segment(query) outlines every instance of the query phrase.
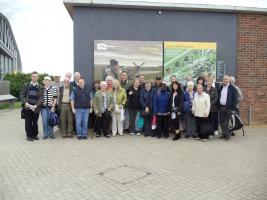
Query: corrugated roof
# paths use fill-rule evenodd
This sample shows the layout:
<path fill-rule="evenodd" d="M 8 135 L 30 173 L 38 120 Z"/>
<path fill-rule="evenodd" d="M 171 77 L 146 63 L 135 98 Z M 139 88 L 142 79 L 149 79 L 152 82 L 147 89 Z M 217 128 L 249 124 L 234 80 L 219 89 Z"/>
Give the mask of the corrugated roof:
<path fill-rule="evenodd" d="M 124 8 L 147 9 L 171 10 L 197 11 L 204 11 L 219 12 L 242 13 L 263 13 L 267 14 L 267 8 L 249 7 L 236 6 L 224 5 L 199 4 L 176 3 L 166 0 L 166 2 L 156 2 L 148 1 L 142 0 L 144 1 L 118 0 L 63 0 L 65 6 L 71 17 L 74 11 L 73 6 L 96 7 L 103 7 Z"/>

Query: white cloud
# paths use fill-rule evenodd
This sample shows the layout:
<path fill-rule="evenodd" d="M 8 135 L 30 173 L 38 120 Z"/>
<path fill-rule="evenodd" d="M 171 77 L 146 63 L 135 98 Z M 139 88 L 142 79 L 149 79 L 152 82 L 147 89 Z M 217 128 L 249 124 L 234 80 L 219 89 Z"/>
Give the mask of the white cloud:
<path fill-rule="evenodd" d="M 73 30 L 72 21 L 63 4 L 63 0 L 1 0 L 0 5 L 0 12 L 7 16 L 11 24 L 21 55 L 24 72 L 30 72 L 34 70 L 41 72 L 55 73 L 58 72 L 63 74 L 67 71 L 73 71 Z M 267 8 L 267 0 L 242 0 L 236 1 L 214 0 L 168 0 L 168 2 L 172 2 L 202 4 L 231 5 L 237 6 L 260 7 Z M 147 1 L 166 2 L 166 0 L 145 0 Z"/>

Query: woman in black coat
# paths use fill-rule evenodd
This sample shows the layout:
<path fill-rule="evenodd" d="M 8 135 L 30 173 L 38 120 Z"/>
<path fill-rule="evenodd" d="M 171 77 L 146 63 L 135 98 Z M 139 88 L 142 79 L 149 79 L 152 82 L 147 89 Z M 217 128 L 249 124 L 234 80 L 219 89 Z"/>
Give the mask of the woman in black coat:
<path fill-rule="evenodd" d="M 181 117 L 183 109 L 184 98 L 183 97 L 183 91 L 180 84 L 176 81 L 174 81 L 171 86 L 172 90 L 172 94 L 170 99 L 170 103 L 171 117 L 171 124 L 175 131 L 175 135 L 173 139 L 173 140 L 177 140 L 181 138 L 181 135 L 179 131 L 179 118 Z"/>

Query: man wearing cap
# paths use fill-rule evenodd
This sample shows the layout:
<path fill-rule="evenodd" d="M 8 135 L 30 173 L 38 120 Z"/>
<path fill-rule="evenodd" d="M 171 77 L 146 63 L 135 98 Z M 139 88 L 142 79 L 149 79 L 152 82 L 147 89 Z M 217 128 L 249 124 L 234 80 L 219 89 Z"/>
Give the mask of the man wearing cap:
<path fill-rule="evenodd" d="M 120 68 L 119 63 L 117 60 L 113 59 L 110 60 L 110 65 L 105 69 L 104 70 L 102 74 L 103 74 L 103 81 L 104 79 L 105 81 L 107 76 L 112 76 L 113 78 L 118 80 L 121 72 Z"/>
<path fill-rule="evenodd" d="M 27 140 L 30 141 L 38 140 L 40 138 L 37 137 L 38 133 L 38 123 L 39 113 L 41 109 L 44 100 L 43 97 L 43 88 L 42 86 L 38 84 L 38 79 L 39 77 L 38 72 L 34 71 L 31 75 L 31 81 L 30 83 L 26 83 L 21 91 L 20 96 L 22 103 L 22 108 L 23 106 L 22 112 L 22 116 L 25 120 L 25 128 L 26 132 Z"/>

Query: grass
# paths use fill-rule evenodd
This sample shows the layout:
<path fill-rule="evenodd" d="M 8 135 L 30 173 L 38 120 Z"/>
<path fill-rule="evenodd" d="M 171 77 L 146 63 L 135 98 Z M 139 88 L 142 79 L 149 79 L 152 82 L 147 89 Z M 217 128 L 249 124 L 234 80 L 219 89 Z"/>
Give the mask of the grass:
<path fill-rule="evenodd" d="M 8 109 L 12 108 L 10 106 L 10 103 L 0 103 L 0 110 Z M 21 102 L 18 101 L 14 103 L 13 109 L 17 109 L 21 108 Z"/>

